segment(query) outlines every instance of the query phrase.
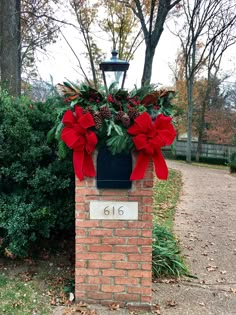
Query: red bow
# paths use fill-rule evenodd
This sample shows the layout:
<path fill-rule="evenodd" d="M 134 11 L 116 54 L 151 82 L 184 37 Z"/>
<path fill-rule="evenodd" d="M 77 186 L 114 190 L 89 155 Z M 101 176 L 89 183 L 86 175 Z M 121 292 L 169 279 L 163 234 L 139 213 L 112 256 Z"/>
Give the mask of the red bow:
<path fill-rule="evenodd" d="M 65 126 L 62 131 L 61 135 L 61 139 L 66 143 L 68 147 L 74 150 L 73 155 L 73 159 L 74 169 L 75 173 L 80 180 L 83 180 L 83 175 L 92 177 L 96 175 L 96 173 L 91 155 L 94 150 L 97 143 L 97 137 L 95 133 L 87 129 L 95 125 L 92 115 L 89 113 L 83 114 L 83 110 L 79 106 L 75 106 L 75 110 L 74 114 L 71 110 L 67 110 L 64 115 L 62 121 Z"/>
<path fill-rule="evenodd" d="M 151 117 L 145 112 L 134 120 L 134 124 L 128 129 L 128 133 L 134 136 L 133 141 L 137 150 L 140 152 L 138 156 L 136 165 L 130 177 L 130 180 L 136 180 L 143 179 L 146 170 L 151 157 L 153 159 L 156 174 L 159 179 L 167 179 L 168 175 L 168 169 L 160 148 L 167 145 L 171 145 L 176 135 L 176 131 L 171 123 L 172 118 L 164 116 L 163 114 L 158 115 L 154 123 L 152 123 Z"/>

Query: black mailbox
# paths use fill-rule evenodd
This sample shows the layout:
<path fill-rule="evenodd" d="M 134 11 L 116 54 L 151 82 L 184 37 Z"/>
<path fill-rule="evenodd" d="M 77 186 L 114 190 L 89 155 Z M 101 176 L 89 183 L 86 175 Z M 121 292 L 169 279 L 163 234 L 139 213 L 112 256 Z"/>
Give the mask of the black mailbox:
<path fill-rule="evenodd" d="M 97 188 L 101 189 L 105 188 L 118 189 L 128 189 L 132 187 L 132 183 L 129 179 L 132 171 L 132 157 L 131 153 L 125 154 L 127 153 L 122 153 L 113 155 L 106 147 L 99 148 L 97 159 Z"/>

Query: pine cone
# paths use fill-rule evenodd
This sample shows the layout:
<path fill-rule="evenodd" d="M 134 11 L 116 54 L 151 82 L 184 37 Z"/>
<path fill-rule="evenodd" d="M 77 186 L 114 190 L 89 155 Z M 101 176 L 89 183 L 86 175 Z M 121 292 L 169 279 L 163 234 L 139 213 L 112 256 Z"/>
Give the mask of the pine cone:
<path fill-rule="evenodd" d="M 101 128 L 102 124 L 103 120 L 102 122 L 102 117 L 100 113 L 97 111 L 98 112 L 94 112 L 92 116 L 93 116 L 95 124 L 95 127 L 97 130 Z"/>
<path fill-rule="evenodd" d="M 109 106 L 105 105 L 105 106 L 100 107 L 100 112 L 103 118 L 107 119 L 111 118 L 111 112 Z"/>
<path fill-rule="evenodd" d="M 137 109 L 131 107 L 130 109 L 129 107 L 128 113 L 128 117 L 129 115 L 130 119 L 134 119 L 133 120 L 139 116 L 139 113 Z"/>
<path fill-rule="evenodd" d="M 127 114 L 125 112 L 120 110 L 121 111 L 118 111 L 114 118 L 115 118 L 116 121 L 120 121 L 123 116 Z"/>
<path fill-rule="evenodd" d="M 93 106 L 87 106 L 87 107 L 83 109 L 83 114 L 88 113 L 88 112 L 92 114 L 92 116 L 95 112 L 93 108 L 91 107 Z"/>
<path fill-rule="evenodd" d="M 129 116 L 125 113 L 121 118 L 122 125 L 126 128 L 128 128 L 130 125 L 130 120 Z"/>

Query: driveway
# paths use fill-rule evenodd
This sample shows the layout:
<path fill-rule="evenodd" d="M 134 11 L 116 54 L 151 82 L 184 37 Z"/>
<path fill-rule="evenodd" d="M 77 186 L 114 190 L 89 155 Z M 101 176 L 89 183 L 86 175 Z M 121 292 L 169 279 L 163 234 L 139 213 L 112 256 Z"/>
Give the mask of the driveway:
<path fill-rule="evenodd" d="M 181 171 L 183 178 L 183 189 L 177 209 L 175 221 L 175 233 L 180 241 L 187 264 L 191 274 L 196 275 L 199 279 L 185 279 L 178 283 L 163 283 L 155 285 L 154 290 L 153 301 L 160 304 L 163 315 L 236 315 L 236 177 L 231 176 L 228 171 L 212 169 L 198 166 L 194 166 L 183 163 L 168 161 L 168 167 Z"/>

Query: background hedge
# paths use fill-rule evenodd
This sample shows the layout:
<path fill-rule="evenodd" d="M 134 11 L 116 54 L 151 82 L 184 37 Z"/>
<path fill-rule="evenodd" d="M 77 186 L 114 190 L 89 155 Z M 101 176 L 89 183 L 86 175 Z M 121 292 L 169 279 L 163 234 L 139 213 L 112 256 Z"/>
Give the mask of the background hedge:
<path fill-rule="evenodd" d="M 32 249 L 37 247 L 40 240 L 73 231 L 74 223 L 74 179 L 71 152 L 62 161 L 57 154 L 58 142 L 54 139 L 49 142 L 47 136 L 49 131 L 54 127 L 57 117 L 58 109 L 65 107 L 60 98 L 52 98 L 43 103 L 31 104 L 29 100 L 22 98 L 17 100 L 12 98 L 5 92 L 1 90 L 0 95 L 0 254 L 6 252 L 21 257 L 27 256 Z"/>

